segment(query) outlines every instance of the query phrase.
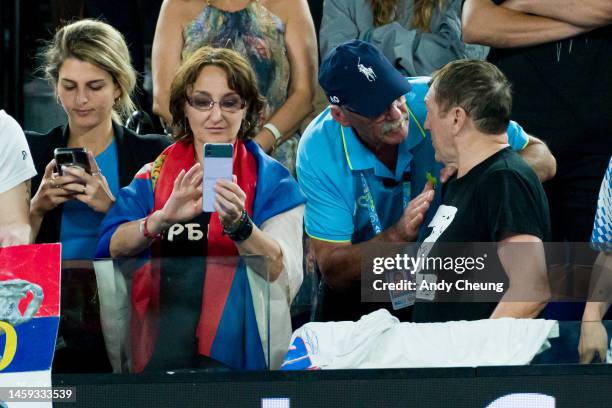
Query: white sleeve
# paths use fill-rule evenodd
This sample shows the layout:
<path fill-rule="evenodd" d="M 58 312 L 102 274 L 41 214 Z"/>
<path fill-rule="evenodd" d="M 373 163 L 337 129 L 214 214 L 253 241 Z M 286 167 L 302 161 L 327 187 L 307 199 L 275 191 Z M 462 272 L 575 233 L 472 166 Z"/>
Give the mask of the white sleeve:
<path fill-rule="evenodd" d="M 0 109 L 0 138 L 1 142 L 0 153 L 0 193 L 3 193 L 13 188 L 23 182 L 32 178 L 37 174 L 30 152 L 24 133 L 18 123 L 10 116 Z"/>
<path fill-rule="evenodd" d="M 292 302 L 302 283 L 303 279 L 303 247 L 302 243 L 303 235 L 303 226 L 304 204 L 270 218 L 262 224 L 261 230 L 273 237 L 280 246 L 283 253 L 283 271 L 282 273 L 286 275 L 288 284 L 288 294 L 289 304 Z"/>

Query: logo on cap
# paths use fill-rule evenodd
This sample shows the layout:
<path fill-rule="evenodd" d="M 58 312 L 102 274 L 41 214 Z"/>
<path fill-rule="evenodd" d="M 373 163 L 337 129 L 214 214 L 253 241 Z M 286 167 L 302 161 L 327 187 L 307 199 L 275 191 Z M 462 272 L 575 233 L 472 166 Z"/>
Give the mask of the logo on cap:
<path fill-rule="evenodd" d="M 340 101 L 338 97 L 336 96 L 330 96 L 330 102 L 335 103 L 333 104 L 338 104 Z"/>
<path fill-rule="evenodd" d="M 376 80 L 376 75 L 372 68 L 370 67 L 366 67 L 362 64 L 360 62 L 360 58 L 359 56 L 357 67 L 359 71 L 360 72 L 364 75 L 369 82 L 372 82 Z"/>

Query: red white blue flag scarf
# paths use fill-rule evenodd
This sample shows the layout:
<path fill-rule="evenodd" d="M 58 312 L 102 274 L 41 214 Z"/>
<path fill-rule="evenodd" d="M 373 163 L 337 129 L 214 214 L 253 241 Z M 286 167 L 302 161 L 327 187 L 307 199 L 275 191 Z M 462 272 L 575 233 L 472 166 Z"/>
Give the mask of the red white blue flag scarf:
<path fill-rule="evenodd" d="M 266 364 L 256 319 L 245 264 L 237 261 L 238 252 L 233 242 L 223 232 L 218 216 L 215 212 L 211 216 L 208 232 L 208 254 L 200 320 L 196 334 L 199 353 L 222 362 L 235 369 L 264 369 Z M 144 167 L 135 177 L 131 184 L 123 189 L 102 224 L 97 257 L 109 257 L 108 247 L 113 233 L 122 223 L 142 218 L 163 206 L 172 191 L 174 180 L 181 170 L 187 171 L 194 163 L 193 144 L 178 142 L 166 149 L 155 162 Z M 234 148 L 234 173 L 237 177 L 239 186 L 245 191 L 247 197 L 245 208 L 257 226 L 271 217 L 291 209 L 305 202 L 305 198 L 286 168 L 263 153 L 256 143 L 237 141 Z M 143 371 L 151 357 L 159 328 L 157 324 L 159 307 L 159 263 L 157 258 L 158 248 L 154 244 L 147 256 L 153 255 L 133 276 L 132 289 L 132 312 L 130 333 L 132 340 L 132 365 L 135 372 Z"/>

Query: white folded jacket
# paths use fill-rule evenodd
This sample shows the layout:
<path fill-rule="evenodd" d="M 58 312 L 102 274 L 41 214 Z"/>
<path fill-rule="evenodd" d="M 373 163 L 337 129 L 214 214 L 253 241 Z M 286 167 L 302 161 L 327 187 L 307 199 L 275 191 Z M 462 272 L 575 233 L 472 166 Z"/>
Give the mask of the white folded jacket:
<path fill-rule="evenodd" d="M 558 322 L 554 320 L 509 318 L 472 321 L 457 321 L 441 323 L 401 323 L 384 308 L 364 316 L 357 322 L 308 323 L 293 333 L 290 346 L 281 370 L 318 369 L 395 368 L 436 367 L 470 367 L 492 365 L 527 365 L 538 352 L 550 347 L 548 340 L 559 336 Z"/>

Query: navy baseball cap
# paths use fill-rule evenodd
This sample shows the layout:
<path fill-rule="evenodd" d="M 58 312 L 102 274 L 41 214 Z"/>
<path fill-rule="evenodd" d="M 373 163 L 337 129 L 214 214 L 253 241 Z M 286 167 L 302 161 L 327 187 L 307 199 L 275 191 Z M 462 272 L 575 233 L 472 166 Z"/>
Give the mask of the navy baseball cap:
<path fill-rule="evenodd" d="M 339 45 L 330 51 L 321 64 L 319 74 L 319 82 L 331 104 L 342 105 L 359 114 L 371 118 L 376 117 L 388 109 L 392 102 L 411 90 L 410 82 L 399 73 L 382 53 L 374 46 L 369 43 L 358 40 L 353 40 Z"/>

